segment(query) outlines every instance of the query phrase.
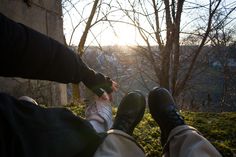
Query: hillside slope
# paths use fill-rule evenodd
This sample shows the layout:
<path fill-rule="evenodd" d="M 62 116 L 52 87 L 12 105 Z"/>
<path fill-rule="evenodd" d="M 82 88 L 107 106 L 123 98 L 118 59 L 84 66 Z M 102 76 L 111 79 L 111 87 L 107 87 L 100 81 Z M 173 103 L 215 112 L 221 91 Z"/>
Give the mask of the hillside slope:
<path fill-rule="evenodd" d="M 183 117 L 184 116 L 186 123 L 198 129 L 220 152 L 223 156 L 227 157 L 231 157 L 236 156 L 236 113 L 209 113 L 189 112 L 182 112 Z M 154 157 L 161 156 L 160 133 L 159 128 L 149 113 L 146 113 L 143 119 L 135 131 L 135 136 L 138 141 L 144 148 L 148 157 Z"/>
<path fill-rule="evenodd" d="M 231 157 L 236 156 L 236 112 L 213 113 L 191 112 L 182 112 L 183 117 L 184 116 L 186 123 L 196 128 L 216 147 L 224 157 Z M 162 152 L 160 141 L 160 133 L 159 128 L 148 112 L 146 112 L 143 119 L 137 127 L 134 132 L 134 136 L 137 140 L 143 147 L 147 156 L 150 157 L 156 157 L 161 156 L 161 150 Z M 84 110 L 83 106 L 73 105 L 68 107 L 69 109 L 77 115 L 84 116 Z"/>

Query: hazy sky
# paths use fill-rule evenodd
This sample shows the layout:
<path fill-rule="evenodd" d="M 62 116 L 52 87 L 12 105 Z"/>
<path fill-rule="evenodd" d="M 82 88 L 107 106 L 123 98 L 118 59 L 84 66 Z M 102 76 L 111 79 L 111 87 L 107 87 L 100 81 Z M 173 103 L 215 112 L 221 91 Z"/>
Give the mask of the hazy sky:
<path fill-rule="evenodd" d="M 137 30 L 133 26 L 116 22 L 111 23 L 113 27 L 110 27 L 110 24 L 107 22 L 100 22 L 93 27 L 89 33 L 86 43 L 86 45 L 97 45 L 98 42 L 102 45 L 129 45 L 144 44 L 144 43 Z M 80 38 L 85 27 L 84 19 L 88 17 L 92 7 L 93 0 L 71 0 L 72 3 L 68 2 L 64 3 L 63 7 L 64 29 L 64 33 L 68 44 L 69 44 L 72 32 L 74 28 L 76 28 L 72 39 L 70 44 L 78 45 Z M 182 27 L 187 25 L 183 31 L 187 31 L 188 29 L 192 29 L 196 23 L 194 21 L 188 24 L 193 19 L 200 16 L 203 17 L 206 15 L 204 8 L 202 8 L 199 10 L 190 10 L 188 6 L 193 6 L 192 2 L 196 2 L 202 5 L 207 2 L 205 0 L 192 0 L 189 2 L 185 2 L 185 6 L 181 22 Z M 128 21 L 126 16 L 125 18 L 122 12 L 117 10 L 118 4 L 113 0 L 111 6 L 113 13 L 109 14 L 108 19 L 117 20 Z M 147 29 L 147 30 L 151 30 L 146 19 L 140 17 L 141 21 L 141 25 Z M 152 8 L 148 1 L 149 0 L 143 0 L 147 9 L 147 13 L 152 13 Z M 110 11 L 110 6 L 103 4 L 101 8 L 101 12 L 105 14 L 109 9 Z M 125 2 L 128 0 L 123 0 L 119 2 L 127 9 L 130 9 L 129 5 Z M 236 4 L 233 0 L 225 0 L 228 4 L 232 3 Z M 102 14 L 100 14 L 93 19 L 102 17 Z M 155 44 L 155 40 L 154 42 L 150 37 L 151 44 Z M 103 2 L 109 2 L 112 0 L 103 0 Z M 204 24 L 204 20 L 202 20 L 202 24 Z M 141 10 L 140 6 L 137 8 Z M 152 21 L 155 19 L 149 19 Z M 137 3 L 133 5 L 138 5 Z M 162 23 L 164 24 L 164 20 Z"/>

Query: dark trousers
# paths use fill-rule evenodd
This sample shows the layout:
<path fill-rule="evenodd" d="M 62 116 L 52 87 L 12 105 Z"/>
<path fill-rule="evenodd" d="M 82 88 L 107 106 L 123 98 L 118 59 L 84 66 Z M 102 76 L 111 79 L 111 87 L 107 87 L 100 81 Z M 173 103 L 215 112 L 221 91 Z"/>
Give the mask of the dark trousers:
<path fill-rule="evenodd" d="M 3 93 L 0 93 L 0 157 L 14 157 L 18 156 L 31 157 L 79 157 L 93 156 L 94 153 L 101 142 L 103 138 L 97 134 L 90 124 L 85 120 L 75 115 L 67 109 L 63 108 L 44 108 L 23 100 L 18 100 L 13 97 Z"/>

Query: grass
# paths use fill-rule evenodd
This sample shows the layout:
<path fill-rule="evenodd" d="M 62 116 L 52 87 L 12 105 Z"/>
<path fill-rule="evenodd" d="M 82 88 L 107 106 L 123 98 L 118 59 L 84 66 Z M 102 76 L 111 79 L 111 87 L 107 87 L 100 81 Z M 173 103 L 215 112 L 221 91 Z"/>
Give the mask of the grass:
<path fill-rule="evenodd" d="M 181 112 L 185 119 L 186 123 L 198 129 L 216 148 L 224 157 L 231 157 L 236 156 L 236 112 L 211 113 L 195 112 Z M 161 156 L 162 149 L 160 142 L 160 131 L 158 126 L 151 116 L 148 112 L 146 112 L 143 119 L 140 123 L 136 128 L 134 132 L 134 136 L 136 139 L 143 147 L 147 156 L 150 157 L 156 157 Z M 66 108 L 68 108 L 77 115 L 84 117 L 84 109 L 83 105 L 71 105 Z"/>
<path fill-rule="evenodd" d="M 187 123 L 195 127 L 218 149 L 223 156 L 231 157 L 236 155 L 236 112 L 232 112 L 214 113 L 209 113 L 189 112 L 184 112 L 183 114 L 185 118 Z"/>

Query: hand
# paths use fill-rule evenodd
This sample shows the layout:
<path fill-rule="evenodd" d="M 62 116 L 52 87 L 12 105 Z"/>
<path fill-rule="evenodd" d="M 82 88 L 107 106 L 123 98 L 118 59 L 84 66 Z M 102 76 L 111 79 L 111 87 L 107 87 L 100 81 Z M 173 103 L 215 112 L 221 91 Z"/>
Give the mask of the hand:
<path fill-rule="evenodd" d="M 116 82 L 112 80 L 112 85 L 111 89 L 112 87 L 112 92 L 108 94 L 105 92 L 103 94 L 100 98 L 104 100 L 107 100 L 112 101 L 113 100 L 112 93 L 113 92 L 119 91 L 118 90 L 119 86 L 117 82 L 116 84 Z"/>
<path fill-rule="evenodd" d="M 105 76 L 101 73 L 96 73 L 95 71 L 91 70 L 90 72 L 92 73 L 90 77 L 88 74 L 85 78 L 87 79 L 83 79 L 83 83 L 99 97 L 103 97 L 105 99 L 107 99 L 105 95 L 103 96 L 104 92 L 108 93 L 109 94 L 113 92 L 113 91 L 117 91 L 118 87 L 118 84 L 114 81 L 109 78 L 110 77 Z"/>
<path fill-rule="evenodd" d="M 118 91 L 119 86 L 117 82 L 116 84 L 116 82 L 112 80 L 112 88 L 113 92 L 116 91 L 114 92 Z"/>

